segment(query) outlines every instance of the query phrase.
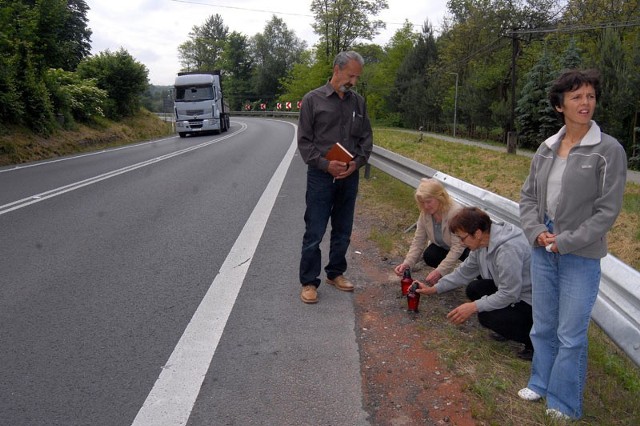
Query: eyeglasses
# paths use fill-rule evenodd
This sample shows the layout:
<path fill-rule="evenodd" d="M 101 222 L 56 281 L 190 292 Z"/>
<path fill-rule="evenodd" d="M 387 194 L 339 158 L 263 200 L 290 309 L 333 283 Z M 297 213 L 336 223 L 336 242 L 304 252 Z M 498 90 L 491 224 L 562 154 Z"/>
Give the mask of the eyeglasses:
<path fill-rule="evenodd" d="M 464 242 L 466 238 L 467 238 L 471 235 L 469 234 L 467 234 L 463 236 L 458 235 L 458 239 L 459 237 L 461 241 Z"/>

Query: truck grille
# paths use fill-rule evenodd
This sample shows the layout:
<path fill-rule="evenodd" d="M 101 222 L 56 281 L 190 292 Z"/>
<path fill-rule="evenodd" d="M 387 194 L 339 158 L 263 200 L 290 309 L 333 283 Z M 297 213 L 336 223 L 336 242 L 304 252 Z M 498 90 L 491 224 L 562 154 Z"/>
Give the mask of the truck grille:
<path fill-rule="evenodd" d="M 204 110 L 200 109 L 201 110 L 186 110 L 186 115 L 194 116 L 197 115 L 202 115 L 204 114 Z"/>

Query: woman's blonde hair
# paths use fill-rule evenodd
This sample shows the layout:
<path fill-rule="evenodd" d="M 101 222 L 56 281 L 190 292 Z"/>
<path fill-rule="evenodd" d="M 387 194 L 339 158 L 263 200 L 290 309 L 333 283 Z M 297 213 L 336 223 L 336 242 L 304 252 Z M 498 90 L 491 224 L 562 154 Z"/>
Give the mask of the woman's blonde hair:
<path fill-rule="evenodd" d="M 440 203 L 439 212 L 448 211 L 452 205 L 452 200 L 448 193 L 442 184 L 437 180 L 429 178 L 422 178 L 416 190 L 415 195 L 415 199 L 419 209 L 422 211 L 422 203 L 428 198 L 432 198 L 437 199 Z"/>

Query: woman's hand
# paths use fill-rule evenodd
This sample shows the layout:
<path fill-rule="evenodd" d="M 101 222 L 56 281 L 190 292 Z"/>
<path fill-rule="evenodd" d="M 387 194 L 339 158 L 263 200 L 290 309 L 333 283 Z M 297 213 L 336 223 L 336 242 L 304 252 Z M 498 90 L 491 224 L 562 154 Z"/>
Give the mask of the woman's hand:
<path fill-rule="evenodd" d="M 475 302 L 469 302 L 461 305 L 451 311 L 446 317 L 454 324 L 458 325 L 463 323 L 473 314 L 477 311 L 477 307 Z"/>
<path fill-rule="evenodd" d="M 442 274 L 437 270 L 435 269 L 429 273 L 426 278 L 426 282 L 431 285 L 435 285 L 442 277 Z"/>
<path fill-rule="evenodd" d="M 436 294 L 437 292 L 436 288 L 420 281 L 416 280 L 413 282 L 418 283 L 418 287 L 415 291 L 420 294 L 429 295 Z"/>
<path fill-rule="evenodd" d="M 545 247 L 547 251 L 557 253 L 558 249 L 556 243 L 555 244 L 556 238 L 556 234 L 551 233 L 545 231 L 538 235 L 536 239 L 537 244 L 542 247 Z"/>
<path fill-rule="evenodd" d="M 408 266 L 407 264 L 403 263 L 401 263 L 394 268 L 394 271 L 397 276 L 402 276 L 404 271 Z"/>

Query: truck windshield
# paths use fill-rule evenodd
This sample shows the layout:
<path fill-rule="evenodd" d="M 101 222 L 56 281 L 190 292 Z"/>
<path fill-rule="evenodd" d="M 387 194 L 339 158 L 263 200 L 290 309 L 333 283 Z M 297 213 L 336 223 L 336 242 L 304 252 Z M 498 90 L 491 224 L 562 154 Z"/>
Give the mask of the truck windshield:
<path fill-rule="evenodd" d="M 192 102 L 196 101 L 209 100 L 214 98 L 213 88 L 210 86 L 191 86 L 189 87 L 176 87 L 176 91 L 175 100 L 179 102 Z"/>

